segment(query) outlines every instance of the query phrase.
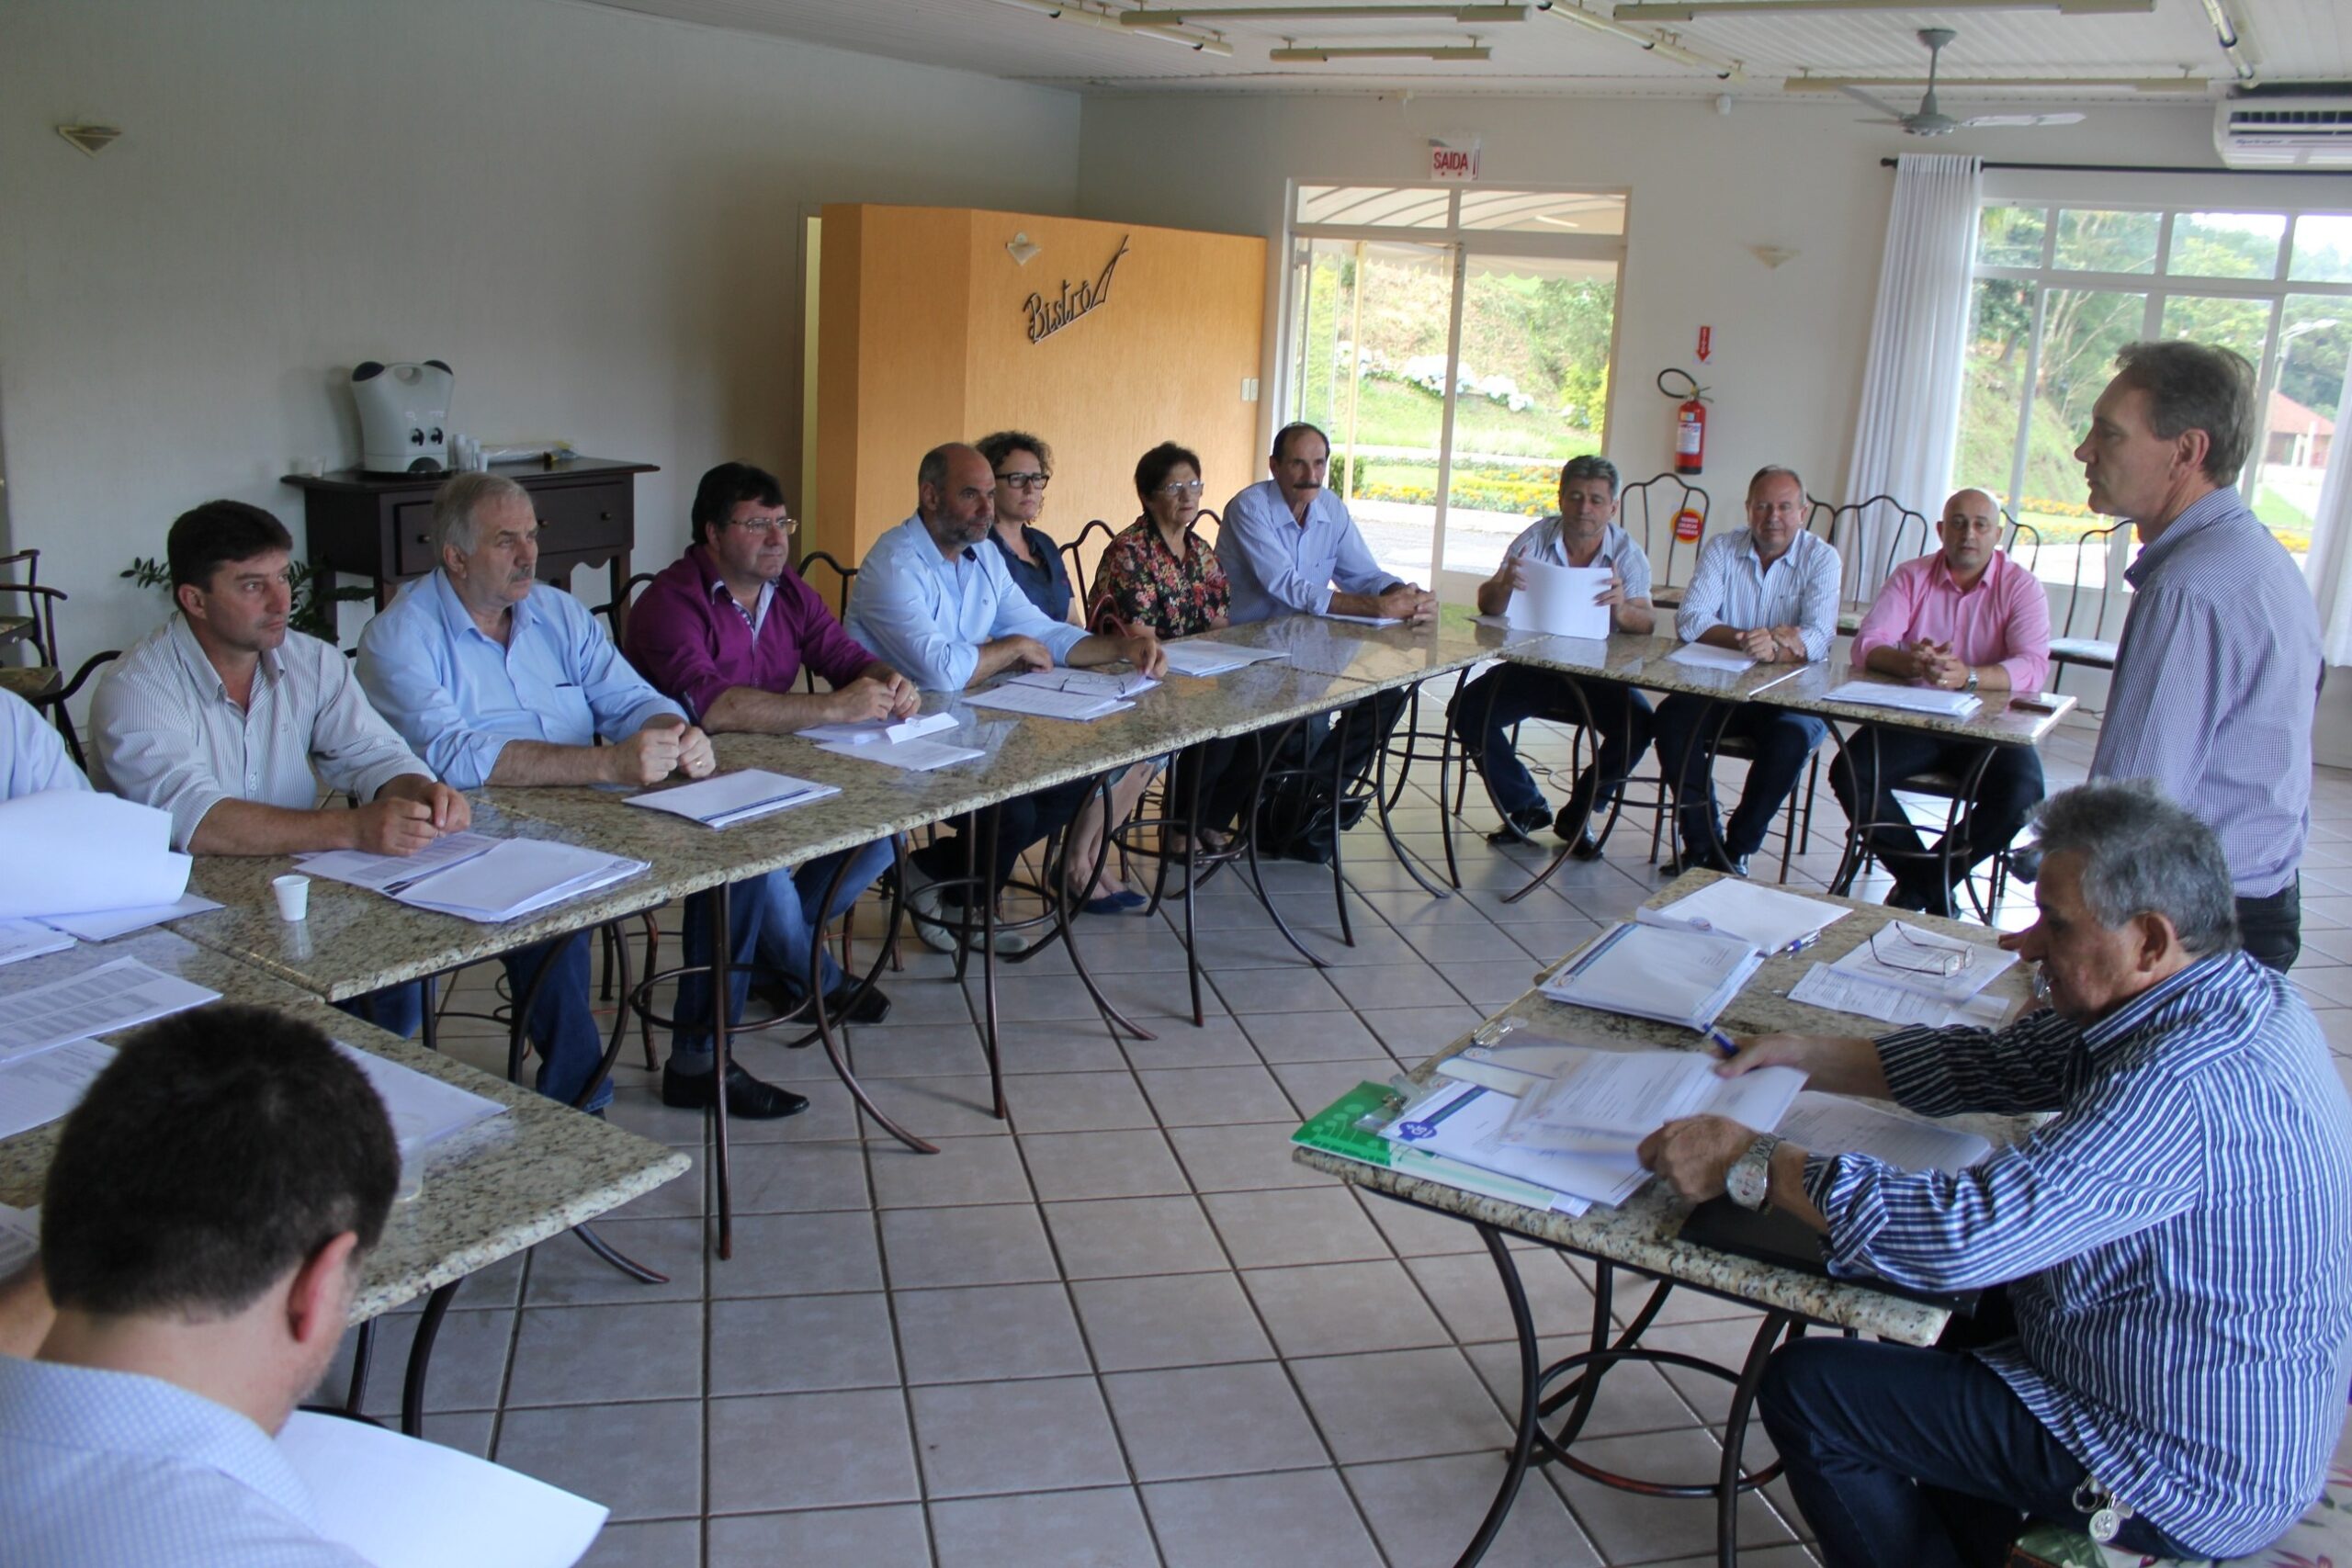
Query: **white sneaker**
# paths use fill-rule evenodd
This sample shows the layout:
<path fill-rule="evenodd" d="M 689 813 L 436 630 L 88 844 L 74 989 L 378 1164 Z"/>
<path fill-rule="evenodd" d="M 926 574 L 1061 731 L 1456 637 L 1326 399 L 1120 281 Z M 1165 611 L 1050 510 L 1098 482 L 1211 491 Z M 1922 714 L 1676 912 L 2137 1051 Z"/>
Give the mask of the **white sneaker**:
<path fill-rule="evenodd" d="M 926 917 L 913 921 L 916 931 L 925 945 L 942 953 L 955 954 L 963 935 L 961 909 L 950 913 L 945 908 L 940 888 L 910 861 L 906 866 L 908 886 L 905 899 L 910 915 Z M 1014 956 L 1027 951 L 1034 943 L 1026 933 L 999 931 L 994 933 L 993 947 L 999 956 Z M 981 932 L 975 924 L 969 938 L 971 951 L 979 951 Z"/>

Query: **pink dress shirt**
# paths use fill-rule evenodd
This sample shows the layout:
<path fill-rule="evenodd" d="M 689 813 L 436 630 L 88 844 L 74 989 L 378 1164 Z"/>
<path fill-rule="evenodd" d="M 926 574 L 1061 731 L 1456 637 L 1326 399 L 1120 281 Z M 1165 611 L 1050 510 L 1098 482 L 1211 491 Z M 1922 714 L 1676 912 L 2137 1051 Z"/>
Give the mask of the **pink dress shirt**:
<path fill-rule="evenodd" d="M 2038 691 L 2048 670 L 2049 613 L 2045 590 L 2033 575 L 1996 550 L 1974 587 L 1963 592 L 1953 581 L 1941 550 L 1906 562 L 1894 570 L 1855 635 L 1849 654 L 1853 665 L 1863 666 L 1871 649 L 1925 640 L 1951 644 L 1954 654 L 1973 668 L 1998 664 L 2007 672 L 2013 691 Z"/>

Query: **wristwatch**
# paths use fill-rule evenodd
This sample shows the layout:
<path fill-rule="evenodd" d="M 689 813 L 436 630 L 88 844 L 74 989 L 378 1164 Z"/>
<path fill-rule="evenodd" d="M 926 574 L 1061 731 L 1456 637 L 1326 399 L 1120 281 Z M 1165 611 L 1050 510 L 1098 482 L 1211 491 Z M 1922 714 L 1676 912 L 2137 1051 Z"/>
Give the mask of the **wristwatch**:
<path fill-rule="evenodd" d="M 1771 1161 L 1781 1141 L 1777 1135 L 1766 1134 L 1759 1135 L 1728 1168 L 1725 1177 L 1726 1192 L 1733 1201 L 1750 1211 L 1762 1212 L 1769 1201 Z"/>
<path fill-rule="evenodd" d="M 1969 671 L 1962 691 L 1966 694 L 1975 694 L 1979 688 L 1979 676 L 1976 671 L 1972 668 Z"/>

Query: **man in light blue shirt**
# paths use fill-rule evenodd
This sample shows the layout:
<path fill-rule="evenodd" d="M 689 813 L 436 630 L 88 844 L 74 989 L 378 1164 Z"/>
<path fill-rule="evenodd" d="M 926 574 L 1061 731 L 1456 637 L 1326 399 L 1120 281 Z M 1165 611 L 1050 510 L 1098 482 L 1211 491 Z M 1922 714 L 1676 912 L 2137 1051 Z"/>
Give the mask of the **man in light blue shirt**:
<path fill-rule="evenodd" d="M 363 1258 L 382 1235 L 401 1166 L 389 1118 L 364 1074 L 316 1029 L 260 1007 L 217 1006 L 177 1014 L 131 1034 L 64 1124 L 48 1176 L 41 1218 L 40 1265 L 55 1312 L 32 1359 L 0 1356 L 0 1561 L 14 1568 L 365 1568 L 361 1557 L 324 1536 L 314 1498 L 273 1438 L 327 1367 L 345 1331 Z"/>
<path fill-rule="evenodd" d="M 1378 566 L 1345 505 L 1326 488 L 1330 443 L 1321 429 L 1301 421 L 1276 432 L 1269 459 L 1270 478 L 1232 496 L 1223 513 L 1216 552 L 1231 585 L 1230 622 L 1247 624 L 1290 613 L 1387 618 L 1422 624 L 1437 614 L 1436 597 Z M 1337 831 L 1361 818 L 1367 797 L 1358 795 L 1342 810 L 1330 776 L 1336 772 L 1339 792 L 1367 776 L 1402 714 L 1408 694 L 1401 689 L 1376 694 L 1293 729 L 1275 765 L 1312 769 L 1317 784 L 1264 804 L 1259 829 L 1261 852 L 1327 863 L 1333 858 Z M 1342 739 L 1336 758 L 1327 750 L 1334 728 Z"/>
<path fill-rule="evenodd" d="M 1790 468 L 1770 465 L 1754 475 L 1747 491 L 1747 529 L 1718 536 L 1702 547 L 1676 620 L 1680 639 L 1734 650 L 1762 663 L 1804 663 L 1826 658 L 1836 637 L 1841 568 L 1834 547 L 1804 528 L 1807 502 L 1803 479 Z M 1722 722 L 1721 738 L 1744 741 L 1753 752 L 1741 798 L 1727 825 L 1721 824 L 1701 741 L 1713 728 L 1721 705 L 1711 698 L 1678 693 L 1659 705 L 1656 724 L 1657 755 L 1678 801 L 1679 855 L 1661 870 L 1669 877 L 1699 866 L 1747 875 L 1747 859 L 1760 846 L 1776 811 L 1794 787 L 1811 753 L 1827 735 L 1826 725 L 1817 717 L 1753 703 L 1737 704 Z"/>
<path fill-rule="evenodd" d="M 716 769 L 709 739 L 629 666 L 592 615 L 569 593 L 536 581 L 538 525 L 530 494 L 503 476 L 468 472 L 450 479 L 435 495 L 432 517 L 442 565 L 408 586 L 363 632 L 357 663 L 359 680 L 375 706 L 447 781 L 462 788 L 603 784 L 646 787 L 679 772 L 701 779 Z M 537 1087 L 569 1104 L 594 1088 L 582 1109 L 596 1111 L 611 1100 L 610 1083 L 596 1081 L 604 1046 L 589 1001 L 589 941 L 585 931 L 502 955 L 516 997 L 526 994 L 542 965 L 553 964 L 528 1021 L 544 1057 Z M 662 1077 L 664 1103 L 696 1110 L 713 1100 L 715 1054 L 707 1034 L 681 1028 Z M 773 1119 L 806 1108 L 806 1099 L 759 1082 L 730 1063 L 728 1111 L 747 1119 Z M 737 964 L 748 964 L 759 933 L 759 888 L 744 883 L 729 904 Z M 681 980 L 680 1018 L 701 1018 L 709 999 L 699 979 Z M 685 916 L 690 965 L 708 917 L 692 898 Z"/>
<path fill-rule="evenodd" d="M 30 705 L 12 693 L 0 692 L 0 800 L 58 789 L 88 790 L 87 780 L 71 760 L 57 731 Z"/>
<path fill-rule="evenodd" d="M 959 691 L 1006 671 L 1099 665 L 1125 660 L 1148 677 L 1165 674 L 1165 657 L 1148 628 L 1128 637 L 1099 636 L 1045 616 L 1013 582 L 998 550 L 981 547 L 994 525 L 995 477 L 985 457 L 969 446 L 949 443 L 926 453 L 919 468 L 917 513 L 878 539 L 861 562 L 849 602 L 846 629 L 859 644 L 926 691 Z M 1088 795 L 1088 781 L 1074 781 L 1000 804 L 990 889 L 1001 889 L 1026 847 L 1069 822 Z M 917 851 L 910 862 L 922 883 L 908 891 L 924 941 L 953 951 L 954 934 L 937 919 L 954 893 L 929 884 L 964 875 L 965 849 L 951 837 Z"/>

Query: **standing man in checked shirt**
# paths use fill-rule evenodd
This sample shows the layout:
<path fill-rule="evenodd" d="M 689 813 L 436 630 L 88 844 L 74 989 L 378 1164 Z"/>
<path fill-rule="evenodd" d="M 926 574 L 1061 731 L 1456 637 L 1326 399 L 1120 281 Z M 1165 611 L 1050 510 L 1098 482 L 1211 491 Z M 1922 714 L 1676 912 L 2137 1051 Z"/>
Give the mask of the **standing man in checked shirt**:
<path fill-rule="evenodd" d="M 2300 953 L 2300 860 L 2308 838 L 2312 728 L 2322 671 L 2316 609 L 2301 570 L 2245 503 L 2235 486 L 2256 433 L 2255 372 L 2244 358 L 2224 349 L 2169 341 L 2130 344 L 2119 355 L 2120 371 L 2095 404 L 2090 430 L 2078 449 L 2094 511 L 2132 520 L 2143 551 L 2124 574 L 2136 591 L 2121 633 L 2090 778 L 2149 778 L 2217 832 L 2231 872 L 2243 944 L 2258 960 L 2284 972 Z"/>
<path fill-rule="evenodd" d="M 2052 1113 L 2034 1133 L 1962 1172 L 1906 1172 L 1861 1154 L 1816 1156 L 1716 1115 L 1671 1122 L 1644 1143 L 1640 1156 L 1685 1198 L 1779 1207 L 1823 1234 L 1829 1270 L 1935 1292 L 1987 1290 L 1977 1318 L 2014 1314 L 2008 1335 L 1948 1349 L 1808 1337 L 1777 1351 L 1761 1384 L 1758 1409 L 1828 1567 L 1941 1568 L 1997 1562 L 2026 1515 L 2078 1529 L 2100 1514 L 2126 1551 L 2235 1559 L 2276 1539 L 2315 1500 L 2343 1424 L 2352 1345 L 2352 1115 L 2316 1021 L 2291 985 L 2237 947 L 2231 874 L 2213 832 L 2146 784 L 2092 784 L 2053 796 L 2042 808 L 2038 924 L 2001 942 L 2040 964 L 2052 1006 L 2007 1029 L 1915 1028 L 1870 1038 L 1751 1037 L 1723 1074 L 1778 1064 L 1804 1068 L 1814 1089 L 1894 1100 L 1923 1115 Z"/>
<path fill-rule="evenodd" d="M 1801 477 L 1785 467 L 1766 467 L 1753 477 L 1747 496 L 1747 529 L 1717 536 L 1702 548 L 1676 618 L 1679 637 L 1747 654 L 1759 662 L 1805 663 L 1826 658 L 1836 634 L 1841 566 L 1834 547 L 1804 528 L 1807 497 Z M 1807 759 L 1827 735 L 1826 725 L 1817 717 L 1753 703 L 1738 705 L 1723 726 L 1722 737 L 1747 741 L 1755 750 L 1740 800 L 1726 827 L 1720 825 L 1700 741 L 1719 705 L 1713 698 L 1679 694 L 1668 697 L 1657 709 L 1655 730 L 1659 762 L 1677 798 L 1679 855 L 1661 870 L 1669 877 L 1701 865 L 1746 876 L 1747 857 L 1759 848 L 1774 814 L 1797 783 Z"/>

